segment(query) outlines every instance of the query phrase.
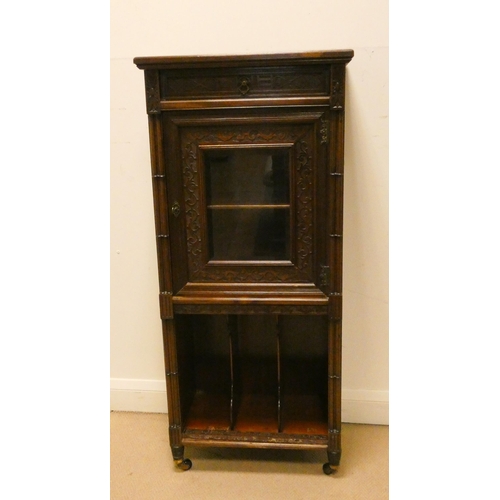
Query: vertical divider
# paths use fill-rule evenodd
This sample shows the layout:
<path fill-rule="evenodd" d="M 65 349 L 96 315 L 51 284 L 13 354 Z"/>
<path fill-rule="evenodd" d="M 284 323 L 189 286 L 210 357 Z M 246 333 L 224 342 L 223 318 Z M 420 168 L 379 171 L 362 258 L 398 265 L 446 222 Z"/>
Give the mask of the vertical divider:
<path fill-rule="evenodd" d="M 228 315 L 227 321 L 229 336 L 229 345 L 230 367 L 230 378 L 231 376 L 230 385 L 230 430 L 234 430 L 235 420 L 235 353 L 237 351 L 238 319 L 237 315 Z"/>
<path fill-rule="evenodd" d="M 279 315 L 275 315 L 275 323 L 277 342 L 277 410 L 278 432 L 282 432 L 282 404 L 281 381 L 281 347 L 282 325 L 282 317 Z"/>

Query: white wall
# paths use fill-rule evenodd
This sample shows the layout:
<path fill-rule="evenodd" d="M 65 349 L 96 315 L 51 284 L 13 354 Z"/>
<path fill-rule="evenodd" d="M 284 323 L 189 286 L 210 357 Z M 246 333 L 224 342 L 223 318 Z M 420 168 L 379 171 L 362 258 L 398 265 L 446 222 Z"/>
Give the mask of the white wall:
<path fill-rule="evenodd" d="M 278 0 L 231 1 L 227 0 L 185 0 L 181 2 L 150 0 L 111 0 L 111 408 L 115 410 L 144 411 L 166 411 L 161 331 L 159 316 L 152 195 L 150 175 L 148 135 L 142 72 L 132 64 L 134 56 L 228 54 L 295 52 L 313 50 L 355 49 L 355 56 L 347 67 L 345 176 L 344 260 L 343 422 L 388 423 L 388 5 L 386 0 L 310 0 L 300 3 Z"/>

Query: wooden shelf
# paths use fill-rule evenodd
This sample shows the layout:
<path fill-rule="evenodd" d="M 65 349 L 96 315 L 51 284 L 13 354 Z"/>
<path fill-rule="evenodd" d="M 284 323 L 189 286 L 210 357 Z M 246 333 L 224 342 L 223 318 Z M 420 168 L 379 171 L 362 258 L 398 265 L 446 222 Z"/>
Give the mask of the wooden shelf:
<path fill-rule="evenodd" d="M 239 401 L 236 413 L 234 430 L 244 432 L 278 432 L 277 405 L 277 397 L 265 394 L 245 394 L 238 397 Z"/>
<path fill-rule="evenodd" d="M 218 394 L 208 393 L 200 391 L 196 391 L 186 419 L 186 429 L 201 430 L 208 430 L 206 431 L 217 430 L 226 431 L 230 429 L 230 399 L 228 394 Z"/>
<path fill-rule="evenodd" d="M 181 315 L 190 314 L 207 314 L 216 307 L 220 314 L 257 314 L 268 313 L 295 315 L 327 315 L 329 299 L 321 290 L 314 285 L 306 284 L 281 285 L 234 283 L 220 284 L 209 282 L 205 283 L 189 283 L 173 297 L 174 312 Z M 286 268 L 288 264 L 279 264 Z"/>
<path fill-rule="evenodd" d="M 324 402 L 316 395 L 292 395 L 284 396 L 282 403 L 282 429 L 278 430 L 278 407 L 276 398 L 271 395 L 249 394 L 239 396 L 236 413 L 234 429 L 230 429 L 230 398 L 223 394 L 210 394 L 197 391 L 187 415 L 185 427 L 186 431 L 196 430 L 205 431 L 226 431 L 233 430 L 239 432 L 273 433 L 318 436 L 326 436 L 328 432 L 326 409 Z"/>
<path fill-rule="evenodd" d="M 285 434 L 316 435 L 328 435 L 327 409 L 326 402 L 321 399 L 318 395 L 310 394 L 305 394 L 301 395 L 293 394 L 293 395 L 284 395 L 282 405 L 282 427 L 281 431 Z"/>

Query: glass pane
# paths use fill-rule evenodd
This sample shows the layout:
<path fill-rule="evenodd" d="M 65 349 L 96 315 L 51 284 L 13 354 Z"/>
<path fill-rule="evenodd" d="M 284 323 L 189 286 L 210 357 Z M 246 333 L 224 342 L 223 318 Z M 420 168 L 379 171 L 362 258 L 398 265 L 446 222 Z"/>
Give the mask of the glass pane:
<path fill-rule="evenodd" d="M 214 260 L 290 260 L 289 209 L 285 208 L 240 208 L 210 209 L 208 211 L 210 258 Z"/>
<path fill-rule="evenodd" d="M 235 149 L 205 151 L 205 158 L 207 194 L 207 205 L 242 204 L 284 204 L 289 203 L 289 157 L 288 150 L 283 149 L 257 148 L 241 148 Z"/>

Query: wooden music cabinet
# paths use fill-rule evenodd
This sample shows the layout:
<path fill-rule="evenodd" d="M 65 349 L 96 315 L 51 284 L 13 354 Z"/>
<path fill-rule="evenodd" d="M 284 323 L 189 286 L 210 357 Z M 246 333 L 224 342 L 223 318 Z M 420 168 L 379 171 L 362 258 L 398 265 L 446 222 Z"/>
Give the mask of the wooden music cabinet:
<path fill-rule="evenodd" d="M 296 54 L 194 57 L 137 57 L 133 62 L 145 72 L 146 102 L 149 126 L 160 292 L 160 310 L 163 332 L 170 442 L 176 466 L 187 471 L 192 464 L 184 455 L 184 446 L 326 449 L 328 460 L 322 470 L 329 475 L 338 468 L 341 452 L 341 354 L 343 169 L 345 71 L 353 50 Z"/>

